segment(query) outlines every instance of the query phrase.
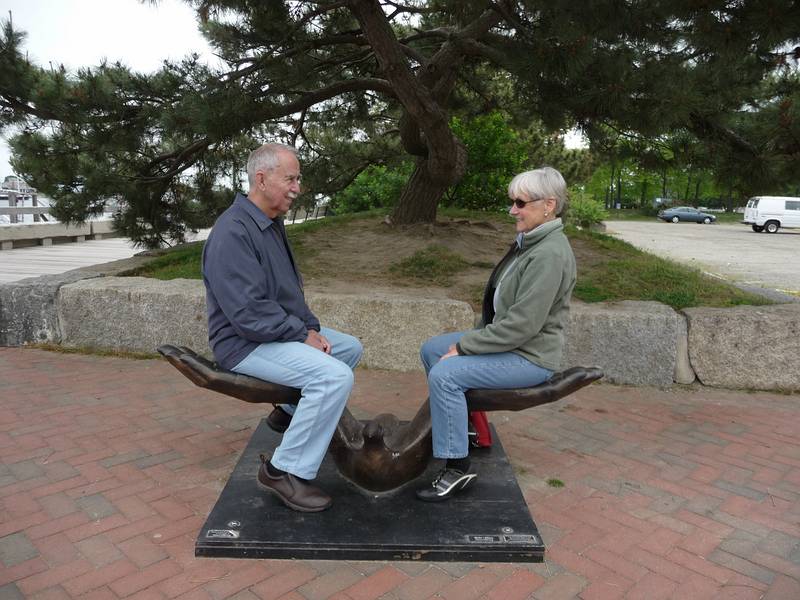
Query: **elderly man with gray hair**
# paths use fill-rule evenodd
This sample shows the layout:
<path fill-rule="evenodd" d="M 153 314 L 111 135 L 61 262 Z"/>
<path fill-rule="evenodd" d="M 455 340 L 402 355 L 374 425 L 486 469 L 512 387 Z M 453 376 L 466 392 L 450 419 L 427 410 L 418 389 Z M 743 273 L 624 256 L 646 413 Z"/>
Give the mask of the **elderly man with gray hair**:
<path fill-rule="evenodd" d="M 300 167 L 295 148 L 281 144 L 264 144 L 250 154 L 247 165 L 249 189 L 247 197 L 238 192 L 232 204 L 217 220 L 205 244 L 202 260 L 203 277 L 206 289 L 210 346 L 216 360 L 223 368 L 302 390 L 297 407 L 277 407 L 267 419 L 269 426 L 285 435 L 269 460 L 263 458 L 257 479 L 264 489 L 276 496 L 288 507 L 301 512 L 317 512 L 329 507 L 333 501 L 325 492 L 310 483 L 316 476 L 353 385 L 353 369 L 360 360 L 362 349 L 360 342 L 352 336 L 321 326 L 305 301 L 302 280 L 287 237 L 282 219 L 300 192 Z"/>

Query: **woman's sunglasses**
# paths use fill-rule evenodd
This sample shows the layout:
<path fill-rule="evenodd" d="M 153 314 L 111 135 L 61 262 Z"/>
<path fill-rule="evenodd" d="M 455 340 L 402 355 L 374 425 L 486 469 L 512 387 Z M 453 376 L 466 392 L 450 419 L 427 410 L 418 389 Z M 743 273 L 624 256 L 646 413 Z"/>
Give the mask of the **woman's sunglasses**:
<path fill-rule="evenodd" d="M 513 200 L 513 205 L 518 209 L 523 209 L 527 204 L 535 202 L 540 200 L 544 200 L 547 198 L 537 198 L 530 200 L 524 200 L 517 198 Z"/>

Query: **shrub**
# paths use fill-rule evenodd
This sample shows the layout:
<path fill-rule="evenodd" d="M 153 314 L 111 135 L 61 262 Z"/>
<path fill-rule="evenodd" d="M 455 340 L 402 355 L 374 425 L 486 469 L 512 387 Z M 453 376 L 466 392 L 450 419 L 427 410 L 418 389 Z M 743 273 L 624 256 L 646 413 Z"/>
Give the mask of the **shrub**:
<path fill-rule="evenodd" d="M 396 203 L 404 186 L 408 179 L 412 169 L 411 163 L 405 163 L 401 167 L 393 169 L 380 165 L 371 165 L 361 172 L 349 186 L 332 197 L 330 203 L 331 208 L 340 213 L 358 212 L 378 208 L 392 207 Z"/>
<path fill-rule="evenodd" d="M 588 227 L 594 224 L 599 223 L 608 218 L 608 214 L 602 203 L 593 199 L 583 192 L 571 192 L 566 217 L 567 222 L 583 227 Z"/>
<path fill-rule="evenodd" d="M 527 156 L 525 143 L 506 121 L 505 117 L 498 111 L 468 120 L 464 120 L 454 117 L 451 122 L 453 132 L 464 144 L 467 151 L 467 170 L 462 180 L 448 192 L 448 203 L 455 207 L 477 210 L 491 210 L 508 207 L 507 186 L 513 176 L 523 170 Z"/>

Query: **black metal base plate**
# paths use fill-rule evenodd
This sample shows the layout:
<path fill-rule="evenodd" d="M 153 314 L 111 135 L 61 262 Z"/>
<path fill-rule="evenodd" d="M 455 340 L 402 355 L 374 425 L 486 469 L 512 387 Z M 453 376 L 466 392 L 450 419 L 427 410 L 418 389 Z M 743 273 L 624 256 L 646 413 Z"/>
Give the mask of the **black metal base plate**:
<path fill-rule="evenodd" d="M 530 514 L 497 433 L 493 430 L 494 445 L 487 449 L 473 449 L 470 456 L 478 477 L 473 486 L 444 503 L 424 503 L 415 498 L 415 489 L 430 481 L 441 466 L 440 461 L 433 461 L 424 475 L 400 490 L 387 494 L 371 494 L 344 479 L 328 455 L 314 483 L 334 497 L 334 505 L 324 512 L 310 514 L 291 511 L 257 485 L 256 476 L 260 464 L 259 453 L 270 455 L 281 439 L 262 420 L 248 444 L 199 535 L 195 549 L 196 556 L 252 558 L 279 558 L 353 560 L 403 560 L 501 562 L 542 562 L 544 554 L 544 545 Z"/>

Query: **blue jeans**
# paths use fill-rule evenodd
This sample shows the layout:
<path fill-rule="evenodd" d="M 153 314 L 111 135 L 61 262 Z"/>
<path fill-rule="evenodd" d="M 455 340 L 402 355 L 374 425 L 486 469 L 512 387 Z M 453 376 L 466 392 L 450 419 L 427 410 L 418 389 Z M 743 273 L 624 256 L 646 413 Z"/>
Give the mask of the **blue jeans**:
<path fill-rule="evenodd" d="M 548 380 L 554 372 L 543 368 L 514 353 L 510 352 L 463 356 L 455 356 L 442 360 L 438 359 L 448 351 L 449 346 L 456 343 L 466 332 L 456 332 L 436 336 L 426 341 L 419 352 L 428 377 L 433 443 L 433 455 L 437 458 L 462 458 L 468 456 L 468 413 L 465 392 L 470 389 L 497 389 L 530 387 Z"/>
<path fill-rule="evenodd" d="M 358 338 L 324 327 L 319 332 L 329 340 L 332 350 L 331 356 L 302 342 L 277 342 L 261 344 L 231 370 L 272 382 L 301 389 L 301 397 L 293 414 L 292 421 L 270 461 L 275 467 L 305 479 L 315 479 L 352 388 L 354 379 L 352 369 L 359 363 L 363 348 Z"/>

